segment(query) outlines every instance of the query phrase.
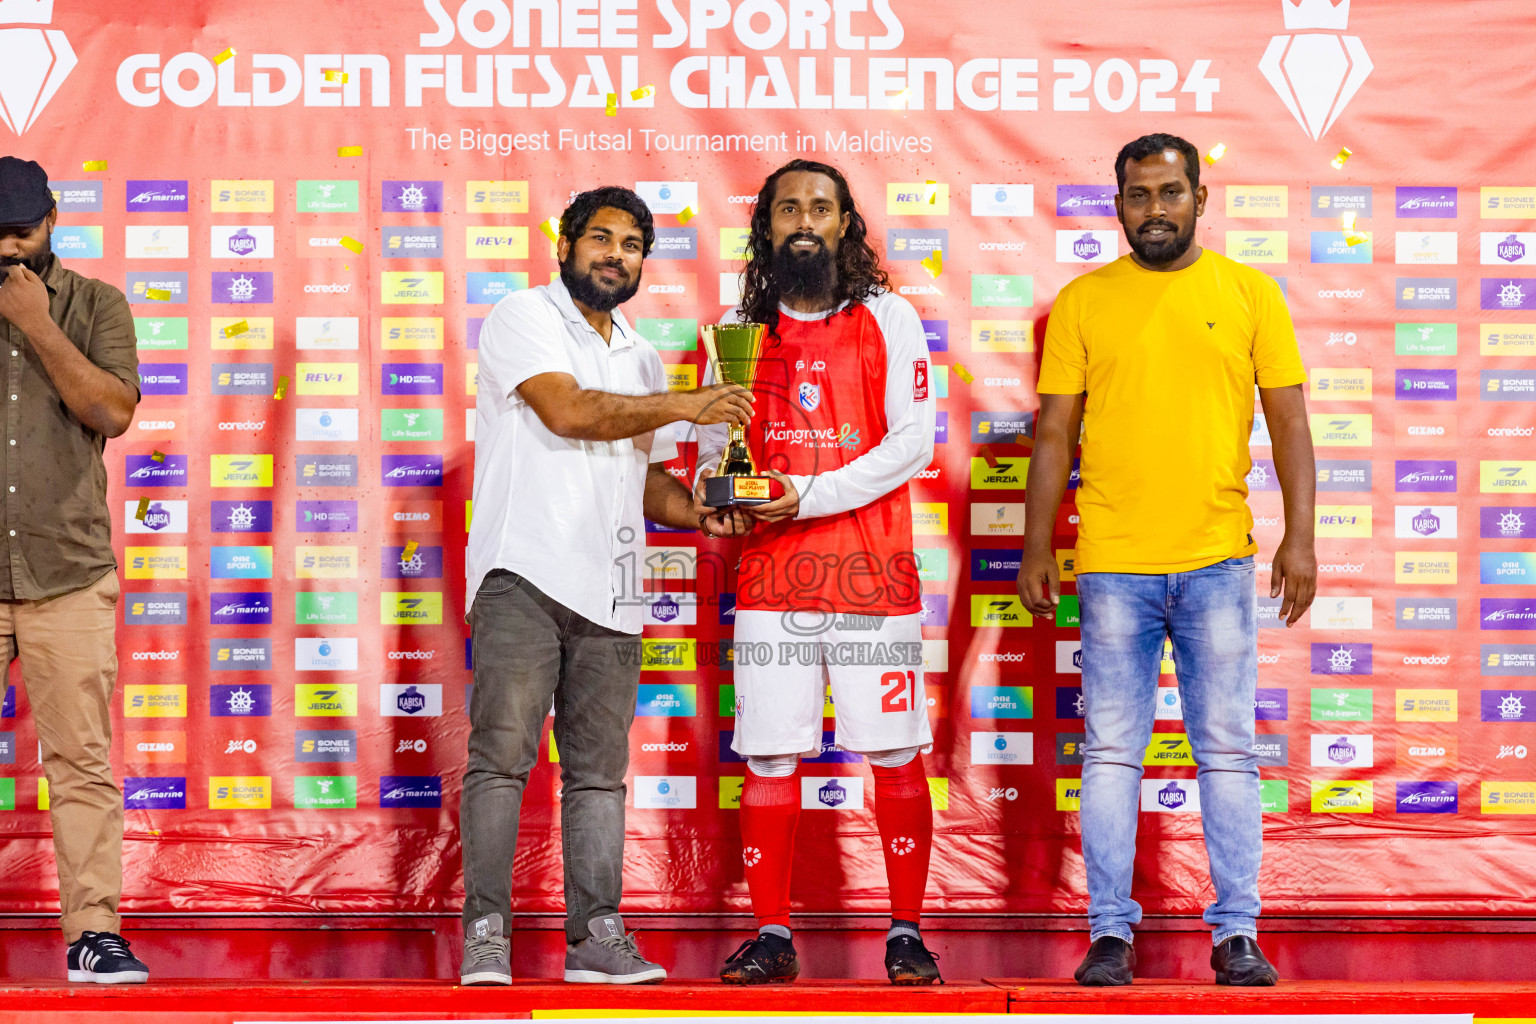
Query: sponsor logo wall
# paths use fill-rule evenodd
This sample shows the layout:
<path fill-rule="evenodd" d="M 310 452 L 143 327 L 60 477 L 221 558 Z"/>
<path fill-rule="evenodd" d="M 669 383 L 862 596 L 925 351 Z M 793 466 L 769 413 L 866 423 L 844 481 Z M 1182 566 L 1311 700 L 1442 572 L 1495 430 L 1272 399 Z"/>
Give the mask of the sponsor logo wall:
<path fill-rule="evenodd" d="M 1521 9 L 1494 24 L 1389 0 L 1260 4 L 1242 12 L 1177 12 L 1150 51 L 1127 0 L 1092 3 L 1093 54 L 1043 28 L 1019 44 L 948 33 L 956 13 L 928 0 L 892 0 L 827 20 L 672 15 L 669 5 L 500 19 L 515 4 L 385 0 L 368 19 L 293 19 L 281 39 L 260 31 L 268 12 L 233 12 L 219 30 L 239 53 L 215 68 L 195 18 L 173 14 L 147 44 L 124 15 L 61 0 L 0 35 L 0 113 L 15 152 L 44 162 L 61 207 L 55 247 L 68 266 L 124 289 L 134 314 L 143 398 L 128 432 L 105 450 L 123 592 L 114 753 L 133 835 L 157 828 L 156 842 L 129 844 L 126 910 L 184 910 L 151 879 L 198 877 L 199 910 L 264 911 L 277 893 L 325 910 L 451 911 L 460 900 L 455 828 L 473 677 L 463 587 L 481 327 L 498 299 L 552 279 L 551 245 L 539 227 L 583 187 L 627 183 L 652 204 L 659 238 L 627 316 L 684 387 L 702 367 L 696 328 L 730 306 L 756 187 L 781 162 L 800 155 L 843 166 L 898 292 L 915 304 L 928 340 L 942 442 L 912 488 L 932 751 L 926 758 L 938 829 L 933 886 L 955 910 L 1080 913 L 1082 878 L 1046 889 L 1007 869 L 1023 843 L 1075 862 L 1084 716 L 1074 563 L 1078 477 L 1052 532 L 1065 590 L 1056 616 L 1032 617 L 1013 599 L 1045 316 L 1065 283 L 1127 252 L 1114 215 L 1113 149 L 1144 131 L 1172 128 L 1227 155 L 1201 170 L 1210 195 L 1200 243 L 1277 278 L 1298 327 L 1317 454 L 1319 598 L 1295 629 L 1277 628 L 1268 564 L 1285 528 L 1274 451 L 1263 415 L 1256 416 L 1247 481 L 1260 555 L 1259 767 L 1267 828 L 1265 903 L 1276 912 L 1379 907 L 1536 913 L 1536 897 L 1477 891 L 1478 880 L 1521 872 L 1536 679 L 1536 177 L 1471 147 L 1427 156 L 1415 142 L 1429 127 L 1450 137 L 1446 92 L 1536 135 L 1529 106 L 1509 102 L 1500 60 L 1449 60 L 1439 75 L 1403 80 L 1429 32 L 1467 54 L 1502 54 L 1536 16 Z M 730 752 L 736 659 L 731 548 L 657 528 L 637 594 L 647 623 L 629 792 L 631 836 L 679 850 L 633 878 L 626 904 L 637 911 L 745 911 L 735 819 L 744 765 Z M 802 805 L 863 855 L 796 875 L 807 910 L 881 911 L 866 766 L 831 745 L 802 774 Z M 1166 872 L 1202 871 L 1195 762 L 1171 651 L 1164 654 L 1140 808 L 1164 816 L 1142 852 Z M 36 868 L 46 799 L 25 692 L 9 687 L 0 712 L 0 866 L 20 881 L 16 909 L 44 913 L 55 898 Z M 558 910 L 559 749 L 547 739 L 526 793 L 518 910 Z M 1402 850 L 1421 876 L 1477 859 L 1454 898 L 1423 891 L 1357 855 L 1356 840 L 1408 831 Z M 1149 912 L 1197 912 L 1193 896 L 1143 893 Z M 806 401 L 823 401 L 831 385 L 810 366 L 796 380 Z M 210 828 L 228 836 L 212 859 L 192 853 Z M 1319 856 L 1361 865 L 1318 878 Z M 205 143 L 168 153 L 162 140 L 195 134 Z M 314 841 L 277 856 L 270 839 Z M 693 468 L 686 436 L 675 472 Z M 1000 859 L 979 867 L 976 842 Z"/>

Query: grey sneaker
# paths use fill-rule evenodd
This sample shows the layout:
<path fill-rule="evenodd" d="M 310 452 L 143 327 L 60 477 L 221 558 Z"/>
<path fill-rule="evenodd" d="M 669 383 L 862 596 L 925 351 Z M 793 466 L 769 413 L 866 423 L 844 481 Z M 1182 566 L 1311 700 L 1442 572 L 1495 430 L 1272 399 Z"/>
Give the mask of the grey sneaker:
<path fill-rule="evenodd" d="M 461 972 L 461 985 L 496 984 L 507 985 L 511 984 L 510 943 L 504 935 L 502 916 L 497 912 L 473 921 L 466 934 Z"/>
<path fill-rule="evenodd" d="M 625 933 L 622 918 L 617 914 L 589 921 L 590 937 L 575 945 L 568 945 L 564 978 L 565 982 L 607 984 L 636 984 L 662 981 L 667 976 L 664 968 L 643 958 L 638 951 L 634 935 Z"/>

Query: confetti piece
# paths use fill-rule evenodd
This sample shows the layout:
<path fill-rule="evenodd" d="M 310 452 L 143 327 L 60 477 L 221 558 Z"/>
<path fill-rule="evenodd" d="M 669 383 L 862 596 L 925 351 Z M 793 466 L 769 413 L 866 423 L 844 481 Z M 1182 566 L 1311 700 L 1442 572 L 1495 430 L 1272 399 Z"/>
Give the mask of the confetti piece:
<path fill-rule="evenodd" d="M 925 180 L 925 202 L 928 204 L 936 204 L 938 192 L 938 182 L 931 180 Z"/>
<path fill-rule="evenodd" d="M 409 541 L 404 547 L 401 558 L 401 562 L 409 562 L 414 556 L 418 546 L 416 541 Z"/>
<path fill-rule="evenodd" d="M 1204 158 L 1208 165 L 1214 165 L 1225 153 L 1227 149 L 1224 143 L 1217 143 L 1205 156 Z"/>
<path fill-rule="evenodd" d="M 989 445 L 982 445 L 979 450 L 979 453 L 990 469 L 994 469 L 998 468 L 999 463 L 995 455 Z"/>
<path fill-rule="evenodd" d="M 941 250 L 933 250 L 930 256 L 920 261 L 920 265 L 929 273 L 931 278 L 937 279 L 941 275 L 943 267 L 943 258 Z"/>
<path fill-rule="evenodd" d="M 630 92 L 631 100 L 640 101 L 655 95 L 657 88 L 653 85 L 647 85 Z"/>
<path fill-rule="evenodd" d="M 237 52 L 234 48 L 230 47 L 217 54 L 213 59 L 216 65 L 221 64 L 235 56 Z"/>
<path fill-rule="evenodd" d="M 357 254 L 362 254 L 365 244 L 349 236 L 342 236 L 339 240 L 339 244 L 343 247 Z"/>
<path fill-rule="evenodd" d="M 957 376 L 966 384 L 972 384 L 975 378 L 973 374 L 961 364 L 955 362 L 953 369 Z"/>
<path fill-rule="evenodd" d="M 247 332 L 249 328 L 247 320 L 241 320 L 226 326 L 221 330 L 225 338 L 231 338 Z"/>
<path fill-rule="evenodd" d="M 1343 146 L 1331 162 L 1334 169 L 1341 169 L 1353 153 L 1349 148 Z"/>
<path fill-rule="evenodd" d="M 173 297 L 171 291 L 164 289 L 156 289 L 150 288 L 145 291 L 145 298 L 156 301 L 170 301 Z"/>
<path fill-rule="evenodd" d="M 138 504 L 135 514 L 135 518 L 140 521 L 145 521 L 151 500 L 147 497 L 141 497 Z"/>
<path fill-rule="evenodd" d="M 1342 214 L 1342 223 L 1343 229 L 1346 233 L 1353 232 L 1356 226 L 1356 219 L 1357 215 L 1355 211 L 1350 211 Z"/>
<path fill-rule="evenodd" d="M 163 463 L 166 457 L 164 453 L 158 450 L 152 452 L 151 457 L 152 461 L 159 463 Z"/>
<path fill-rule="evenodd" d="M 1368 232 L 1349 231 L 1345 233 L 1345 238 L 1347 246 L 1352 247 L 1364 243 L 1369 242 L 1370 236 Z"/>
<path fill-rule="evenodd" d="M 275 399 L 280 400 L 284 398 L 289 382 L 289 377 L 280 375 L 274 395 Z"/>
<path fill-rule="evenodd" d="M 108 161 L 104 160 L 89 160 L 83 162 L 82 167 L 83 171 L 88 172 L 103 172 L 108 170 Z"/>
<path fill-rule="evenodd" d="M 560 221 L 559 217 L 551 217 L 540 223 L 539 227 L 542 233 L 553 243 L 557 242 L 559 235 L 559 229 Z"/>
<path fill-rule="evenodd" d="M 330 82 L 336 82 L 344 84 L 349 81 L 349 77 L 347 73 L 338 69 L 323 69 L 323 76 L 324 80 Z"/>
<path fill-rule="evenodd" d="M 686 225 L 697 213 L 690 207 L 685 207 L 682 211 L 677 214 L 678 224 Z"/>
<path fill-rule="evenodd" d="M 363 146 L 342 146 L 337 149 L 338 157 L 358 157 L 363 155 Z"/>
<path fill-rule="evenodd" d="M 618 94 L 609 92 L 606 96 L 606 103 L 605 112 L 606 116 L 616 116 L 618 111 Z"/>

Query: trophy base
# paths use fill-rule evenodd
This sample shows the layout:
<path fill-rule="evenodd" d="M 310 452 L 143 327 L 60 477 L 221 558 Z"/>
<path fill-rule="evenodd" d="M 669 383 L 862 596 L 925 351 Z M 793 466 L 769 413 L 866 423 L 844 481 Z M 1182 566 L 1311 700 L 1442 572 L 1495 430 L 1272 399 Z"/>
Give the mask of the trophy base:
<path fill-rule="evenodd" d="M 765 504 L 782 494 L 782 487 L 769 476 L 726 475 L 709 477 L 705 480 L 704 505 L 711 508 L 747 507 Z"/>

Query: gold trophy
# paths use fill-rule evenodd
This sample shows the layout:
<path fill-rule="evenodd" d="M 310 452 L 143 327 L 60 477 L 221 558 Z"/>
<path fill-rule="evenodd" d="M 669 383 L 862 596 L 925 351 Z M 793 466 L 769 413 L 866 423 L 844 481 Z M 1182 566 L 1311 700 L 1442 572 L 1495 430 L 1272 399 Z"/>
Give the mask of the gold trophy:
<path fill-rule="evenodd" d="M 748 448 L 743 425 L 730 424 L 728 440 L 715 474 L 705 480 L 705 506 L 719 508 L 762 505 L 771 500 L 770 485 L 775 482 L 769 477 L 758 474 L 756 462 Z M 751 390 L 756 378 L 767 326 L 756 322 L 700 326 L 701 335 L 716 382 L 728 382 Z"/>

